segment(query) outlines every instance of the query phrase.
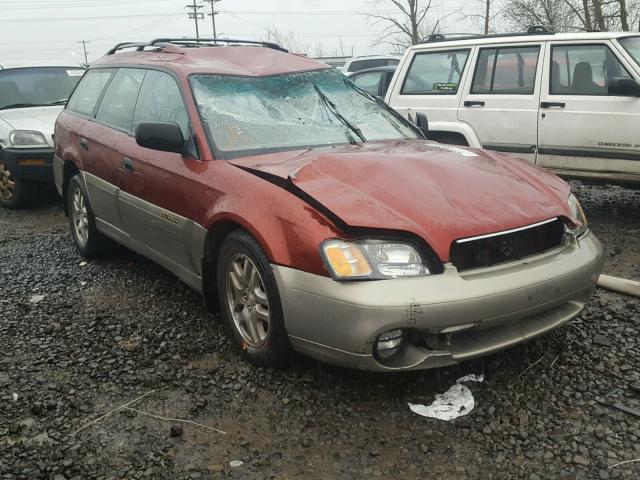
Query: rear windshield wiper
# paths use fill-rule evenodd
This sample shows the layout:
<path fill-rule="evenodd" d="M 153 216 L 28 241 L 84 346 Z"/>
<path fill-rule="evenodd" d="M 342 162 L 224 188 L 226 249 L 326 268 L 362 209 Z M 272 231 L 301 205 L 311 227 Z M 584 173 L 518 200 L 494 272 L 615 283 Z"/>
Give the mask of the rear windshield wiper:
<path fill-rule="evenodd" d="M 408 124 L 412 129 L 418 133 L 419 137 L 426 139 L 424 133 L 414 124 L 406 119 L 395 110 L 391 107 L 385 102 L 381 100 L 377 97 L 364 90 L 351 81 L 347 78 L 343 78 L 344 83 L 352 89 L 366 98 L 370 99 L 389 112 L 396 118 L 405 124 Z"/>
<path fill-rule="evenodd" d="M 323 103 L 332 114 L 345 125 L 348 129 L 354 133 L 359 137 L 361 141 L 366 143 L 367 141 L 362 132 L 359 128 L 350 123 L 338 110 L 336 106 L 320 89 L 315 83 L 314 88 L 318 94 Z"/>

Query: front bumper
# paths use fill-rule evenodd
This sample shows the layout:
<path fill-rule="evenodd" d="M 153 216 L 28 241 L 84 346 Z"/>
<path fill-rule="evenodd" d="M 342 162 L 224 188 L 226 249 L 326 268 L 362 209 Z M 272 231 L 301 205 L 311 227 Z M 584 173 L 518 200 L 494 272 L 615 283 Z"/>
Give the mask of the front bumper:
<path fill-rule="evenodd" d="M 9 169 L 15 179 L 44 182 L 53 184 L 53 169 L 52 165 L 54 152 L 53 148 L 31 149 L 13 149 L 9 148 L 0 150 L 0 162 L 4 163 Z"/>
<path fill-rule="evenodd" d="M 327 362 L 358 369 L 383 371 L 433 368 L 448 365 L 503 349 L 542 334 L 567 322 L 579 314 L 589 300 L 603 267 L 603 248 L 593 233 L 587 233 L 579 240 L 568 236 L 565 244 L 556 250 L 525 260 L 460 274 L 454 266 L 447 265 L 443 274 L 418 278 L 360 282 L 338 282 L 328 278 L 277 265 L 273 266 L 281 297 L 285 323 L 292 345 L 297 351 Z M 381 362 L 373 354 L 377 336 L 392 329 L 404 329 L 412 339 L 398 356 Z M 465 328 L 453 332 L 451 327 Z"/>

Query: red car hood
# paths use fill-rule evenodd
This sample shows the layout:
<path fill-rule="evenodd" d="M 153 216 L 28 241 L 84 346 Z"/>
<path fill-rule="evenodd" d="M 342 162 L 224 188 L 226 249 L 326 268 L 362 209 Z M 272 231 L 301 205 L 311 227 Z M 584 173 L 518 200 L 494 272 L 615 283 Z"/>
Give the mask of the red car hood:
<path fill-rule="evenodd" d="M 234 165 L 289 181 L 320 203 L 349 226 L 406 231 L 422 237 L 443 261 L 448 261 L 451 243 L 458 239 L 521 227 L 555 217 L 572 217 L 568 206 L 569 186 L 559 178 L 527 162 L 494 152 L 456 147 L 424 141 L 396 141 L 273 154 L 230 160 Z"/>

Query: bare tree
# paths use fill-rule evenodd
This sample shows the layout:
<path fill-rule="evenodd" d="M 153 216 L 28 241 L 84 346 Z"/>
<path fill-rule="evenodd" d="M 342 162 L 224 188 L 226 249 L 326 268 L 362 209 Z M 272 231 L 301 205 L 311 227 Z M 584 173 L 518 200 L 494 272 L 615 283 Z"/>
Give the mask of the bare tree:
<path fill-rule="evenodd" d="M 503 8 L 500 7 L 504 3 L 503 0 L 472 0 L 465 3 L 465 7 L 461 14 L 462 19 L 469 21 L 475 26 L 479 26 L 482 30 L 484 34 L 494 33 L 497 31 L 493 26 L 495 22 L 503 13 Z"/>
<path fill-rule="evenodd" d="M 605 31 L 618 30 L 628 31 L 640 21 L 640 0 L 506 0 L 505 18 L 518 27 L 524 27 L 534 24 L 539 24 L 552 27 L 558 31 L 574 28 Z"/>
<path fill-rule="evenodd" d="M 408 46 L 420 43 L 427 36 L 438 31 L 442 18 L 431 20 L 427 16 L 432 9 L 432 0 L 371 0 L 370 3 L 377 9 L 375 13 L 364 13 L 377 24 L 381 24 L 385 26 L 378 39 L 378 43 L 385 43 L 403 51 Z M 393 6 L 396 11 L 395 13 L 381 13 L 380 6 Z"/>
<path fill-rule="evenodd" d="M 273 26 L 268 26 L 260 36 L 260 40 L 262 41 L 275 43 L 295 53 L 304 53 L 309 50 L 309 46 L 296 37 L 293 32 L 284 32 Z"/>

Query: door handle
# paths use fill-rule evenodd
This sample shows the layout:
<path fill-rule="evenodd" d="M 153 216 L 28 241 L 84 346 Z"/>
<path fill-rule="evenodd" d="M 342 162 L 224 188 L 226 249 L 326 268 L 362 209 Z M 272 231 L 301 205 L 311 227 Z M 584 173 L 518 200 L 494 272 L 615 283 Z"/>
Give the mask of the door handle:
<path fill-rule="evenodd" d="M 84 138 L 80 138 L 79 143 L 81 148 L 86 151 L 89 147 L 88 141 Z"/>
<path fill-rule="evenodd" d="M 484 101 L 468 101 L 468 100 L 464 102 L 464 106 L 467 107 L 475 107 L 473 106 L 482 107 L 486 106 Z"/>
<path fill-rule="evenodd" d="M 133 164 L 132 160 L 126 157 L 124 157 L 123 156 L 121 165 L 123 169 L 124 170 L 128 172 L 133 172 L 134 170 Z"/>
<path fill-rule="evenodd" d="M 540 105 L 541 108 L 564 108 L 566 104 L 563 102 L 541 102 Z"/>

